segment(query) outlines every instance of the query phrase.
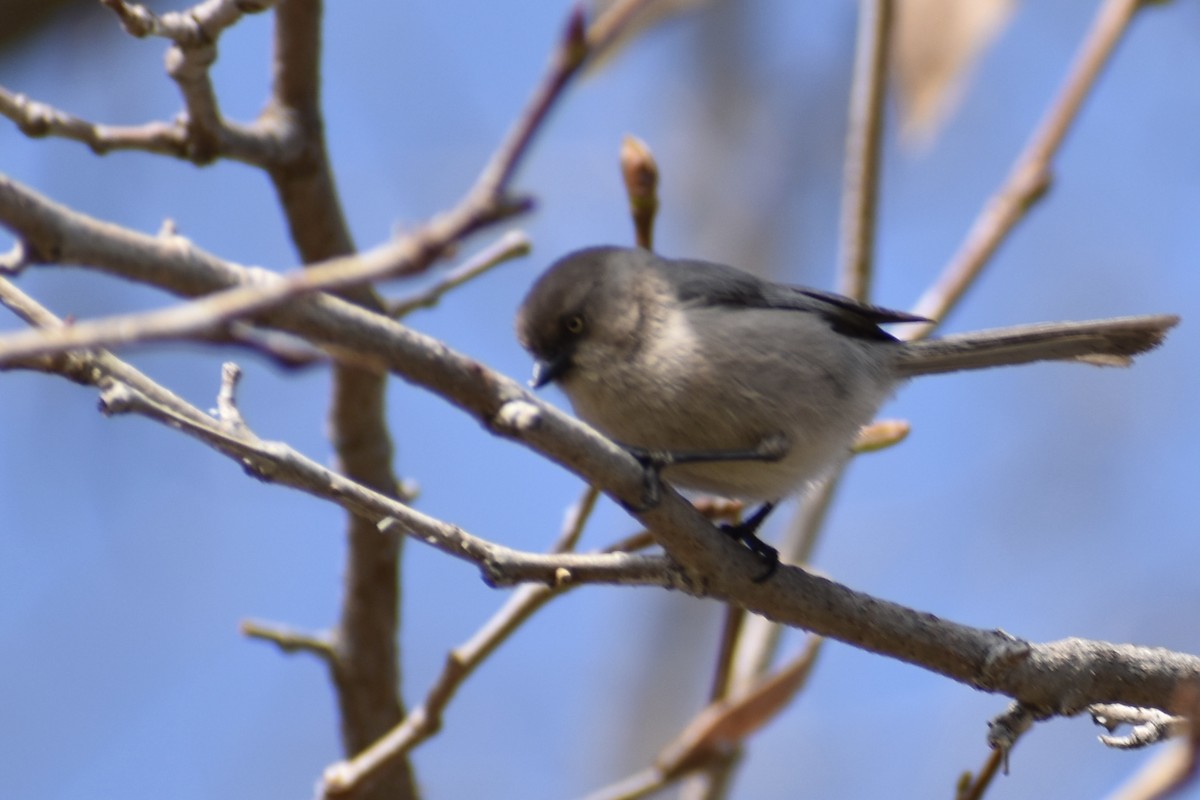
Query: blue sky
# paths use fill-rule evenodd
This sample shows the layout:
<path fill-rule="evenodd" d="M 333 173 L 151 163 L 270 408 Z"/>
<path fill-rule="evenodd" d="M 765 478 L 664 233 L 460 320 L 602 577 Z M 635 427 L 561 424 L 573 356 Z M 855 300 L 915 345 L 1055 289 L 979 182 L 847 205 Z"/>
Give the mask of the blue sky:
<path fill-rule="evenodd" d="M 901 391 L 884 413 L 913 423 L 908 442 L 853 464 L 817 553 L 816 566 L 845 584 L 952 619 L 1041 641 L 1074 635 L 1200 651 L 1195 499 L 1200 293 L 1196 277 L 1200 184 L 1199 10 L 1177 2 L 1143 11 L 1090 100 L 1056 167 L 1054 189 L 1024 222 L 945 326 L 951 331 L 1043 320 L 1174 311 L 1185 318 L 1165 347 L 1127 371 L 1053 365 L 927 379 Z M 250 616 L 319 630 L 335 619 L 343 554 L 340 510 L 294 492 L 248 480 L 232 462 L 146 420 L 100 417 L 93 393 L 55 377 L 0 373 L 0 639 L 8 655 L 0 672 L 0 766 L 14 798 L 303 797 L 339 751 L 330 689 L 320 665 L 239 637 L 237 623 Z M 622 135 L 633 132 L 653 147 L 664 175 L 658 246 L 664 253 L 722 260 L 793 282 L 832 287 L 837 246 L 838 184 L 854 20 L 852 3 L 754 0 L 740 16 L 690 17 L 653 31 L 567 94 L 516 181 L 539 199 L 536 212 L 517 223 L 534 241 L 533 256 L 505 266 L 409 322 L 509 375 L 525 378 L 530 362 L 511 337 L 511 315 L 529 283 L 550 260 L 577 246 L 631 240 L 616 158 Z M 466 685 L 447 715 L 445 731 L 414 756 L 429 797 L 559 798 L 581 795 L 644 765 L 701 704 L 722 616 L 719 605 L 653 590 L 584 589 L 545 609 Z M 360 246 L 370 246 L 452 204 L 466 189 L 538 80 L 567 9 L 564 3 L 435 2 L 330 4 L 324 89 L 331 152 L 348 218 Z M 985 724 L 1006 703 L 913 668 L 832 643 L 804 695 L 752 743 L 734 797 L 948 797 L 957 774 L 983 763 Z M 1058 86 L 1095 3 L 1026 3 L 981 65 L 964 105 L 929 152 L 906 152 L 889 132 L 878 235 L 878 303 L 909 306 L 952 254 Z M 96 157 L 76 143 L 29 139 L 0 122 L 0 171 L 86 213 L 149 232 L 168 218 L 202 247 L 241 263 L 288 269 L 296 260 L 264 176 L 236 163 L 198 168 L 138 153 Z M 579 479 L 498 438 L 441 400 L 396 380 L 388 398 L 400 473 L 421 485 L 420 509 L 513 547 L 544 549 L 581 489 Z M 179 102 L 161 67 L 163 42 L 130 39 L 98 5 L 61 20 L 0 56 L 0 84 L 94 120 L 129 123 L 172 117 Z M 419 702 L 450 648 L 467 638 L 503 601 L 471 568 L 413 542 L 406 547 L 402 684 L 409 703 Z M 991 798 L 1104 796 L 1147 756 L 1103 750 L 1089 721 L 1041 724 L 1019 746 Z M 240 353 L 243 413 L 257 432 L 327 461 L 325 374 L 288 375 Z M 74 270 L 33 269 L 19 281 L 56 312 L 82 317 L 165 305 L 162 294 Z M 246 19 L 223 39 L 214 75 L 225 113 L 242 120 L 257 114 L 267 90 L 269 14 Z M 212 407 L 223 354 L 174 344 L 129 351 L 131 361 L 199 406 Z M 632 532 L 632 521 L 605 501 L 583 540 L 593 547 Z M 790 632 L 782 652 L 796 653 L 802 637 Z M 419 285 L 384 287 L 398 297 Z"/>

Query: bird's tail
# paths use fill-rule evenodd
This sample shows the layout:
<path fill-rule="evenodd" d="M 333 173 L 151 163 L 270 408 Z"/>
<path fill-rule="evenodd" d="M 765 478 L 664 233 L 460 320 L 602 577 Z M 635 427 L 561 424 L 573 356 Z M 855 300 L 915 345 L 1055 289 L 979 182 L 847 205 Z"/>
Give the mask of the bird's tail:
<path fill-rule="evenodd" d="M 1095 321 L 1034 324 L 981 331 L 907 343 L 903 346 L 897 365 L 898 373 L 903 377 L 1012 365 L 1048 360 L 1071 360 L 1103 366 L 1129 366 L 1134 356 L 1155 348 L 1163 341 L 1168 330 L 1180 321 L 1174 314 L 1115 318 Z"/>

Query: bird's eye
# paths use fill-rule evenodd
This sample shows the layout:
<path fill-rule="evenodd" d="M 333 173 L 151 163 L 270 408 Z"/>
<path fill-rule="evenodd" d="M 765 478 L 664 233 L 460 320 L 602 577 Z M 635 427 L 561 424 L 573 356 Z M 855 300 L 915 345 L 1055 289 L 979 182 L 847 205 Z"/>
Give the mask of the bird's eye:
<path fill-rule="evenodd" d="M 563 325 L 565 331 L 570 334 L 577 335 L 583 332 L 585 326 L 583 316 L 576 314 L 565 318 Z"/>

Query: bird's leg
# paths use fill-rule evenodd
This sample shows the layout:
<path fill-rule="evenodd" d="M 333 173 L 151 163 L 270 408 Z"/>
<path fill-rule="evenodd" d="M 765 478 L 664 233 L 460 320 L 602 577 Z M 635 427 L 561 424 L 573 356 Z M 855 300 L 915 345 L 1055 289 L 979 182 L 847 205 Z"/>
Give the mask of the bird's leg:
<path fill-rule="evenodd" d="M 752 450 L 723 450 L 674 452 L 633 447 L 626 447 L 627 451 L 643 465 L 645 479 L 642 511 L 656 506 L 661 498 L 661 473 L 664 468 L 680 464 L 734 461 L 777 461 L 785 456 L 788 448 L 786 438 L 782 436 L 773 436 L 764 440 Z M 765 570 L 753 579 L 757 584 L 766 581 L 777 569 L 779 562 L 778 550 L 759 539 L 756 532 L 774 507 L 775 503 L 765 503 L 749 517 L 737 525 L 723 524 L 718 528 L 760 557 L 765 563 Z"/>
<path fill-rule="evenodd" d="M 736 541 L 743 543 L 749 550 L 760 557 L 765 563 L 764 571 L 752 579 L 756 583 L 762 583 L 771 577 L 779 566 L 779 555 L 778 550 L 760 539 L 757 535 L 757 531 L 774 507 L 776 503 L 765 503 L 741 523 L 720 525 L 719 529 Z"/>
<path fill-rule="evenodd" d="M 661 473 L 664 468 L 682 464 L 734 461 L 777 461 L 786 455 L 788 448 L 786 437 L 780 435 L 768 437 L 751 450 L 712 450 L 678 451 L 656 450 L 630 446 L 624 448 L 643 466 L 645 478 L 642 510 L 655 507 L 661 499 Z"/>

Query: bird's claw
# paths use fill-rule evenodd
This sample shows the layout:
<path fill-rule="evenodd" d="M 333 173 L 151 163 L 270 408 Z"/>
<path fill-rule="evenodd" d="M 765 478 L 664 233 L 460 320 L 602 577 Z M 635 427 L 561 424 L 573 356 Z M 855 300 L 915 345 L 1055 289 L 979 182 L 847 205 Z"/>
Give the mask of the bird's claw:
<path fill-rule="evenodd" d="M 762 583 L 769 579 L 777 570 L 780 562 L 779 553 L 777 549 L 760 539 L 754 531 L 757 525 L 750 526 L 746 522 L 735 524 L 723 524 L 719 526 L 719 530 L 745 546 L 762 560 L 764 564 L 764 571 L 752 578 L 753 583 Z"/>
<path fill-rule="evenodd" d="M 669 452 L 657 451 L 634 447 L 626 447 L 627 452 L 643 467 L 643 491 L 640 507 L 630 509 L 636 511 L 646 511 L 655 507 L 662 501 L 662 469 L 675 461 Z"/>

